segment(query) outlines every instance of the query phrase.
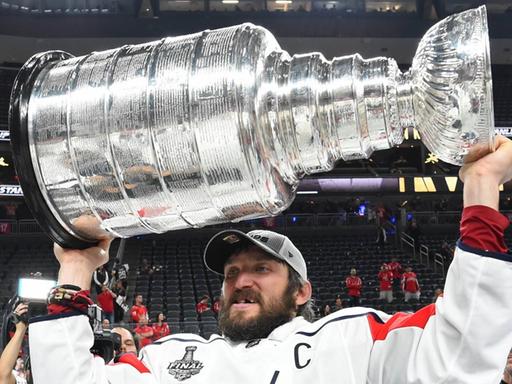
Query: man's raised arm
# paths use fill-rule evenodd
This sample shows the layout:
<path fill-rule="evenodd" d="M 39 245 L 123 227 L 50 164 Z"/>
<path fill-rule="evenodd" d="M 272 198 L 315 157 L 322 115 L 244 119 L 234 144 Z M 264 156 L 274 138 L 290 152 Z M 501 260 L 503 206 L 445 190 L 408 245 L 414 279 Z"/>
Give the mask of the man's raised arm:
<path fill-rule="evenodd" d="M 497 151 L 462 166 L 459 176 L 464 183 L 464 209 L 461 222 L 461 236 L 446 279 L 444 295 L 433 304 L 411 315 L 398 314 L 384 322 L 369 318 L 374 344 L 368 374 L 368 383 L 410 383 L 441 384 L 472 383 L 493 384 L 499 382 L 512 341 L 510 322 L 512 318 L 512 256 L 508 253 L 502 235 L 510 222 L 498 212 L 499 200 L 499 186 L 512 178 L 512 141 L 498 135 L 496 139 Z"/>
<path fill-rule="evenodd" d="M 147 369 L 140 364 L 124 364 L 106 365 L 102 358 L 91 354 L 90 350 L 94 342 L 94 336 L 87 315 L 87 304 L 83 304 L 88 298 L 92 275 L 95 269 L 108 261 L 108 250 L 111 240 L 102 240 L 97 246 L 84 250 L 68 250 L 55 245 L 54 249 L 56 257 L 60 264 L 58 284 L 71 292 L 79 291 L 78 295 L 65 302 L 50 304 L 48 308 L 49 315 L 31 319 L 29 331 L 30 353 L 34 383 L 111 384 L 147 384 L 154 383 L 152 376 Z"/>

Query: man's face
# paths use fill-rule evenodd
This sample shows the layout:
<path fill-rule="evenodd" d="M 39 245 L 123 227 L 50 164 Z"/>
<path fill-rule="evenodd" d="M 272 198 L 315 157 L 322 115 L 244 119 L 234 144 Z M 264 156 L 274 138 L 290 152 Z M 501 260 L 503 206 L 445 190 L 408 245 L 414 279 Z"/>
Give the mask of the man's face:
<path fill-rule="evenodd" d="M 135 300 L 137 305 L 141 305 L 143 301 L 142 296 L 143 295 L 137 295 Z"/>
<path fill-rule="evenodd" d="M 352 270 L 351 268 L 350 274 L 353 276 L 355 276 L 357 273 L 356 269 L 354 267 Z"/>
<path fill-rule="evenodd" d="M 102 328 L 105 329 L 109 329 L 110 327 L 110 323 L 109 319 L 105 318 L 102 322 Z"/>
<path fill-rule="evenodd" d="M 147 325 L 148 323 L 148 318 L 146 316 L 143 316 L 139 317 L 139 324 L 143 326 Z"/>
<path fill-rule="evenodd" d="M 119 327 L 113 329 L 112 332 L 115 333 L 119 334 L 121 337 L 121 345 L 120 349 L 121 353 L 132 353 L 137 354 L 137 350 L 135 344 L 132 334 L 126 329 L 124 328 Z"/>
<path fill-rule="evenodd" d="M 223 334 L 235 341 L 256 339 L 266 337 L 275 328 L 287 322 L 295 316 L 296 307 L 304 302 L 297 303 L 297 295 L 288 292 L 289 273 L 287 265 L 268 255 L 256 247 L 250 248 L 230 257 L 224 267 L 224 283 L 221 310 L 219 320 L 219 325 Z"/>

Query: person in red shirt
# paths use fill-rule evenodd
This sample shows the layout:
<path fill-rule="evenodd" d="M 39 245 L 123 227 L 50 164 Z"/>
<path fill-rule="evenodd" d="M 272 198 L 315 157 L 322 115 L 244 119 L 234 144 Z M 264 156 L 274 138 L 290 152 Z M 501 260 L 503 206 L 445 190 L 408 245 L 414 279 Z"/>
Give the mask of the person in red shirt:
<path fill-rule="evenodd" d="M 210 310 L 209 303 L 209 297 L 208 295 L 204 295 L 201 299 L 196 305 L 196 310 L 198 314 L 200 314 Z"/>
<path fill-rule="evenodd" d="M 143 299 L 142 295 L 138 294 L 135 298 L 134 304 L 130 310 L 130 315 L 131 319 L 134 323 L 138 323 L 139 322 L 139 318 L 148 316 L 148 312 L 146 307 L 143 303 Z"/>
<path fill-rule="evenodd" d="M 360 304 L 360 298 L 361 294 L 362 282 L 361 278 L 357 276 L 357 272 L 355 268 L 352 268 L 350 272 L 350 276 L 347 277 L 345 281 L 346 288 L 348 289 L 348 294 L 350 302 L 350 307 L 359 306 Z"/>
<path fill-rule="evenodd" d="M 393 292 L 392 288 L 393 278 L 393 273 L 390 269 L 388 265 L 384 263 L 381 267 L 379 272 L 378 277 L 380 284 L 380 289 L 379 300 L 385 300 L 390 304 L 393 300 Z"/>
<path fill-rule="evenodd" d="M 111 324 L 114 322 L 114 298 L 117 296 L 105 285 L 101 285 L 101 292 L 97 296 L 97 303 L 101 308 L 103 312 L 103 319 L 108 319 Z"/>
<path fill-rule="evenodd" d="M 220 299 L 217 297 L 215 297 L 214 300 L 212 307 L 212 311 L 216 314 L 218 314 L 220 310 L 221 305 L 220 303 Z"/>
<path fill-rule="evenodd" d="M 147 315 L 140 317 L 137 327 L 134 330 L 139 342 L 139 348 L 141 349 L 147 345 L 151 344 L 153 342 L 152 338 L 154 334 L 152 327 L 148 325 L 148 319 Z"/>
<path fill-rule="evenodd" d="M 402 276 L 402 290 L 404 293 L 404 301 L 407 302 L 412 298 L 419 300 L 420 296 L 420 287 L 419 283 L 417 279 L 417 275 L 413 272 L 411 267 L 407 267 L 404 274 Z"/>
<path fill-rule="evenodd" d="M 393 275 L 393 282 L 398 284 L 397 287 L 398 288 L 399 283 L 400 285 L 403 269 L 400 263 L 398 262 L 396 258 L 392 258 L 388 265 L 389 270 L 392 271 Z"/>
<path fill-rule="evenodd" d="M 165 322 L 165 316 L 162 312 L 157 315 L 156 322 L 152 324 L 153 332 L 153 341 L 155 341 L 170 334 L 170 329 L 168 323 Z"/>

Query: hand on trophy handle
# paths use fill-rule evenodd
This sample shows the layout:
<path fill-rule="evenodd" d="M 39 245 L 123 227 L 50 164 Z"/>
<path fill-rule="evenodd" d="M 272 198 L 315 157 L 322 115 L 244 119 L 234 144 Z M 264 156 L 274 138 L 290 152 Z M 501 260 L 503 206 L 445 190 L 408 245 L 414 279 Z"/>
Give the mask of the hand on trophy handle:
<path fill-rule="evenodd" d="M 485 205 L 498 210 L 499 200 L 499 193 L 498 186 L 512 179 L 512 141 L 504 136 L 496 136 L 496 152 L 485 154 L 481 152 L 473 155 L 465 165 L 459 170 L 459 176 L 464 185 L 464 199 L 465 207 L 475 205 Z M 483 154 L 484 156 L 476 157 Z"/>
<path fill-rule="evenodd" d="M 54 253 L 60 265 L 58 284 L 70 284 L 78 286 L 84 290 L 90 289 L 90 283 L 92 275 L 95 269 L 108 262 L 109 258 L 109 247 L 113 238 L 104 238 L 95 246 L 83 250 L 71 249 L 67 249 L 63 248 L 57 244 L 54 244 Z"/>

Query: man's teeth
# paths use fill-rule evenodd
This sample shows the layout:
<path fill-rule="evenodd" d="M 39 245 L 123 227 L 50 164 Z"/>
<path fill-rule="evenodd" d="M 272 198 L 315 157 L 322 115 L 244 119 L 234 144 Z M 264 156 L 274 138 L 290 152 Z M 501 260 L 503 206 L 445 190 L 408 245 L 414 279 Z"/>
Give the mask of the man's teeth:
<path fill-rule="evenodd" d="M 243 299 L 245 300 L 238 300 L 237 303 L 239 304 L 243 303 L 241 304 L 245 304 L 249 303 L 251 304 L 255 303 L 255 300 L 247 299 Z"/>

